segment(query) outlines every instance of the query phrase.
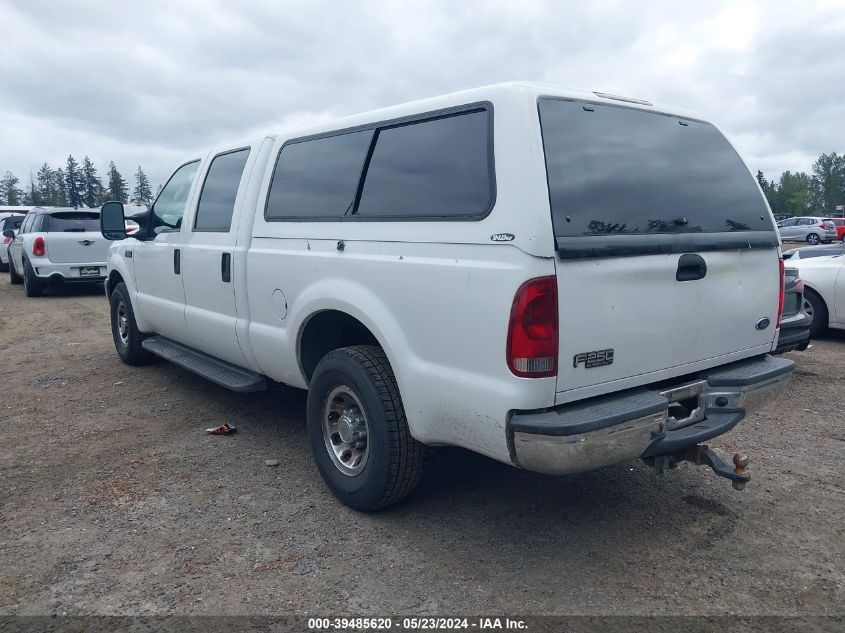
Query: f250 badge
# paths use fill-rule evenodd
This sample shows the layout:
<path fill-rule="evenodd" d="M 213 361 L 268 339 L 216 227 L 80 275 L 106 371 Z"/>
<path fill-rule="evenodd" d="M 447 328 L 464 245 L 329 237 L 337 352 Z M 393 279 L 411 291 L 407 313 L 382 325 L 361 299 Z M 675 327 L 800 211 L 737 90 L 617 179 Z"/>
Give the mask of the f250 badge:
<path fill-rule="evenodd" d="M 614 358 L 614 348 L 599 350 L 575 354 L 573 358 L 573 367 L 576 368 L 582 363 L 586 369 L 609 365 L 613 364 Z"/>
<path fill-rule="evenodd" d="M 507 242 L 512 241 L 516 238 L 513 234 L 507 233 L 496 233 L 490 236 L 491 241 L 498 242 Z"/>

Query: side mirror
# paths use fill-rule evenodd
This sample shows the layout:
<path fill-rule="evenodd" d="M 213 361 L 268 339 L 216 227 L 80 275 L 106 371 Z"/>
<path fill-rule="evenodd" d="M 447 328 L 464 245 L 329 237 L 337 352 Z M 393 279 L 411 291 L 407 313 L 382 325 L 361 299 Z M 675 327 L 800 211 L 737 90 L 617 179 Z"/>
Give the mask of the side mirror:
<path fill-rule="evenodd" d="M 108 240 L 121 240 L 127 237 L 123 203 L 112 201 L 104 204 L 101 209 L 100 216 L 100 227 L 102 235 Z"/>
<path fill-rule="evenodd" d="M 2 232 L 3 237 L 14 239 L 15 238 L 15 234 L 13 230 L 11 229 L 6 229 Z"/>

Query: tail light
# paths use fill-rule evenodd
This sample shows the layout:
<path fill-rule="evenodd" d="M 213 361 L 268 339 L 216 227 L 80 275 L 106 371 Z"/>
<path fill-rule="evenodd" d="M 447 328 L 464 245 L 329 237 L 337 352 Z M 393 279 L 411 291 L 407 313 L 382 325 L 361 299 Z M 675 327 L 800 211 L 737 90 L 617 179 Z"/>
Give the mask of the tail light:
<path fill-rule="evenodd" d="M 3 240 L 3 245 L 6 245 L 12 242 L 12 238 L 8 237 L 4 237 Z"/>
<path fill-rule="evenodd" d="M 45 240 L 43 236 L 39 236 L 34 239 L 32 250 L 32 255 L 41 257 L 45 255 Z"/>
<path fill-rule="evenodd" d="M 780 288 L 779 293 L 778 311 L 777 312 L 776 328 L 780 328 L 784 304 L 785 282 L 785 266 L 783 260 L 779 259 Z"/>
<path fill-rule="evenodd" d="M 507 350 L 507 363 L 510 370 L 515 376 L 531 378 L 557 376 L 558 338 L 558 306 L 556 277 L 550 276 L 530 280 L 522 285 L 517 291 L 512 306 L 508 331 Z"/>

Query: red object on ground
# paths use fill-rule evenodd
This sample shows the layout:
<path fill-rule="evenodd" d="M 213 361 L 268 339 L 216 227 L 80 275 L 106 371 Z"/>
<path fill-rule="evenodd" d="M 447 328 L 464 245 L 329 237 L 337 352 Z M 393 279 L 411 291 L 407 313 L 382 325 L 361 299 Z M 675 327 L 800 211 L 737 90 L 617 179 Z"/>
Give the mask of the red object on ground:
<path fill-rule="evenodd" d="M 210 434 L 221 435 L 228 435 L 236 432 L 236 427 L 227 423 L 225 423 L 215 428 L 206 429 L 206 433 Z"/>

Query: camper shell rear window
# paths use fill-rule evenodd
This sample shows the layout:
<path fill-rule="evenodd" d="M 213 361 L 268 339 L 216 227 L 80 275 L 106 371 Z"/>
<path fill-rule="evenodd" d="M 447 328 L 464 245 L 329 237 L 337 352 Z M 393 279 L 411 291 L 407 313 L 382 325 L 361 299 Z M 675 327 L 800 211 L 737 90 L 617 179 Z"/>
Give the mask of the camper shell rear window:
<path fill-rule="evenodd" d="M 778 246 L 778 241 L 770 214 L 754 179 L 732 146 L 716 128 L 704 122 L 629 107 L 543 97 L 538 103 L 554 232 L 559 252 L 564 257 L 614 256 Z"/>

